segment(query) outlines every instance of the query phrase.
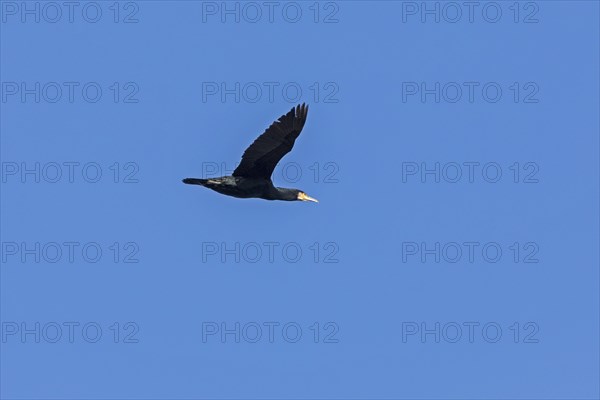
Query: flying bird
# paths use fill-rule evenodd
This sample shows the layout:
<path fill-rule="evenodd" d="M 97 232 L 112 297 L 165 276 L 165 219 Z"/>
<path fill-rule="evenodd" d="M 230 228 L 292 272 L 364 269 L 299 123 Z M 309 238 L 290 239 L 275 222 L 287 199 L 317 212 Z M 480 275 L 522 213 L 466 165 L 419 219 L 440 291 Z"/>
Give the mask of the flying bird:
<path fill-rule="evenodd" d="M 295 189 L 275 187 L 272 181 L 271 176 L 277 164 L 287 153 L 291 151 L 297 138 L 302 130 L 306 120 L 309 107 L 304 103 L 291 109 L 287 114 L 283 115 L 276 121 L 245 150 L 240 163 L 231 176 L 226 176 L 208 179 L 192 178 L 183 179 L 183 183 L 203 186 L 225 195 L 241 198 L 260 198 L 268 200 L 301 201 L 319 202 L 317 200 L 309 196 L 301 190 Z"/>

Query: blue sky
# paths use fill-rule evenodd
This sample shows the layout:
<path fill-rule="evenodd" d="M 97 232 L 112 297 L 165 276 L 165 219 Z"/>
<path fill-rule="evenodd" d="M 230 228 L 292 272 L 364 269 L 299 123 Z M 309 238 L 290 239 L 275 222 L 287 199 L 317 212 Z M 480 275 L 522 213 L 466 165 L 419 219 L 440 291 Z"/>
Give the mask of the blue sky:
<path fill-rule="evenodd" d="M 195 398 L 526 398 L 599 398 L 599 175 L 599 49 L 598 3 L 593 1 L 475 2 L 471 7 L 459 2 L 238 2 L 162 1 L 49 3 L 1 1 L 1 14 L 1 308 L 1 397 L 10 399 Z M 320 200 L 320 204 L 236 199 L 180 182 L 182 178 L 224 175 L 236 167 L 245 148 L 274 120 L 302 101 L 310 104 L 309 118 L 294 148 L 274 173 L 275 185 L 300 189 Z"/>

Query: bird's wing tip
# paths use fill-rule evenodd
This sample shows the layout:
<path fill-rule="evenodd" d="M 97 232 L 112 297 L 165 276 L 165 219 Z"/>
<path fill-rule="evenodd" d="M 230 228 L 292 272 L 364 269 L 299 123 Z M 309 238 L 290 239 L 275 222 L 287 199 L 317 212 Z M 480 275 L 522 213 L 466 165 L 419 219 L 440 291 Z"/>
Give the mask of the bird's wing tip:
<path fill-rule="evenodd" d="M 303 103 L 296 106 L 295 113 L 297 117 L 305 118 L 307 114 L 309 105 L 304 102 Z"/>

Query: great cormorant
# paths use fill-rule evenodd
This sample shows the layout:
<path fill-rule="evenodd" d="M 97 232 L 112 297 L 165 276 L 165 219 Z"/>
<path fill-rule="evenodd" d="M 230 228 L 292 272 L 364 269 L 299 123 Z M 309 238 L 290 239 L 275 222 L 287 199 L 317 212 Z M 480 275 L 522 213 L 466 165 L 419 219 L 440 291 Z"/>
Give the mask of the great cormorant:
<path fill-rule="evenodd" d="M 298 189 L 280 188 L 273 185 L 271 178 L 274 168 L 284 155 L 290 152 L 305 123 L 307 116 L 308 106 L 304 103 L 293 108 L 286 114 L 282 116 L 276 121 L 245 150 L 240 163 L 231 176 L 205 179 L 191 178 L 182 179 L 184 183 L 204 186 L 225 195 L 241 198 L 260 198 L 268 200 L 280 200 L 293 201 L 297 200 L 319 202 Z"/>

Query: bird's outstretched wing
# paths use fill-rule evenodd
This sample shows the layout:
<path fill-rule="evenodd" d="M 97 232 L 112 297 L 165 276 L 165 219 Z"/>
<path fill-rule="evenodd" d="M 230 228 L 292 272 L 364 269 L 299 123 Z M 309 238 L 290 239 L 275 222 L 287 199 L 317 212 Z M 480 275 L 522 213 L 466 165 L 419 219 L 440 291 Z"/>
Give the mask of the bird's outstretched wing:
<path fill-rule="evenodd" d="M 307 116 L 308 106 L 304 103 L 293 108 L 286 114 L 282 116 L 276 121 L 244 151 L 241 162 L 233 173 L 233 176 L 252 178 L 270 178 L 276 165 L 284 155 L 290 152 L 305 123 Z"/>

